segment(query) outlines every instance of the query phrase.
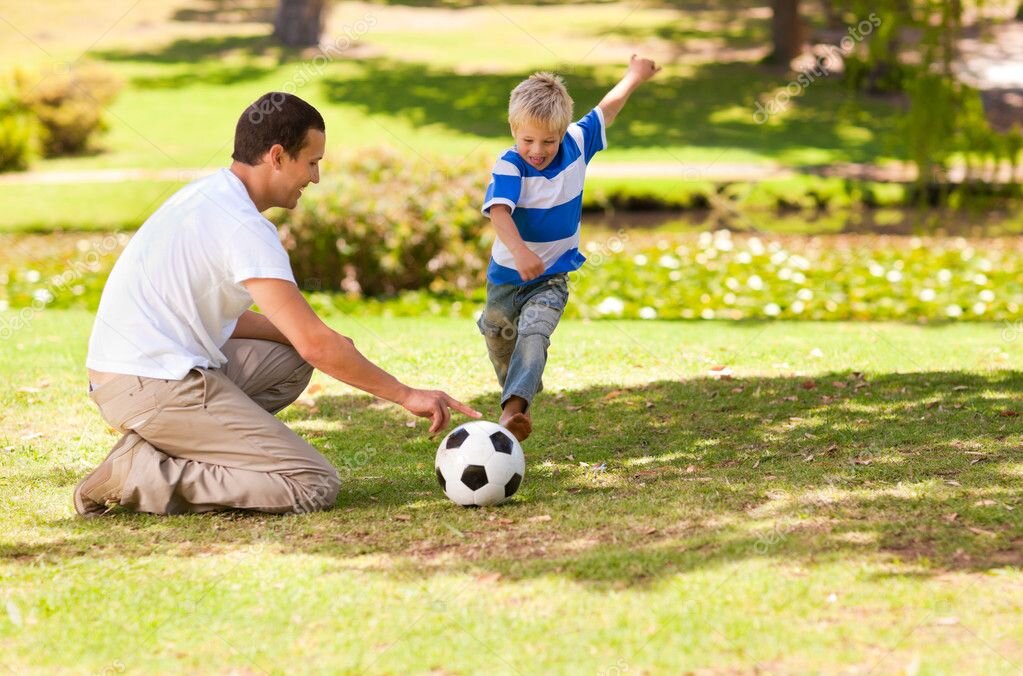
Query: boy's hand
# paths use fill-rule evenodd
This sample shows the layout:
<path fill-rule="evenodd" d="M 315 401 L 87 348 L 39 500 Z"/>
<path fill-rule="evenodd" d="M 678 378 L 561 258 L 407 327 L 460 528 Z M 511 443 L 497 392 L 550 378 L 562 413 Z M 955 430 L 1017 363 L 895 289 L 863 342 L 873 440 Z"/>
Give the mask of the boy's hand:
<path fill-rule="evenodd" d="M 520 275 L 524 282 L 530 281 L 542 275 L 545 269 L 542 259 L 533 252 L 527 248 L 524 247 L 513 254 L 516 267 Z"/>
<path fill-rule="evenodd" d="M 628 75 L 632 76 L 638 82 L 645 82 L 651 78 L 663 68 L 657 66 L 653 60 L 645 58 L 638 57 L 634 53 L 631 57 L 628 69 Z"/>

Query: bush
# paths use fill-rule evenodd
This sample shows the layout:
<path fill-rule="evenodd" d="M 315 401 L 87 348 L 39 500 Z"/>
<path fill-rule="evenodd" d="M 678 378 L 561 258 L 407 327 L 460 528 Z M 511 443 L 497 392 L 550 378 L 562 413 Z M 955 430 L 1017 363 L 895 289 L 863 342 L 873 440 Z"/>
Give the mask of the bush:
<path fill-rule="evenodd" d="M 35 122 L 29 114 L 22 110 L 12 95 L 0 91 L 0 172 L 11 171 L 21 171 L 27 169 L 35 155 L 36 145 Z"/>
<path fill-rule="evenodd" d="M 15 72 L 19 103 L 33 113 L 40 123 L 40 140 L 44 154 L 49 157 L 80 153 L 88 149 L 95 135 L 105 130 L 107 126 L 103 116 L 104 108 L 113 101 L 122 85 L 120 79 L 109 69 L 98 64 L 87 62 L 68 69 L 47 74 Z"/>
<path fill-rule="evenodd" d="M 428 289 L 434 292 L 465 290 L 481 284 L 492 238 L 485 234 L 486 221 L 479 211 L 490 169 L 482 160 L 456 161 L 439 158 L 411 158 L 390 150 L 380 149 L 347 156 L 336 165 L 324 167 L 324 179 L 304 197 L 296 209 L 275 215 L 300 285 L 307 290 L 341 290 L 353 296 L 376 296 L 411 289 Z"/>

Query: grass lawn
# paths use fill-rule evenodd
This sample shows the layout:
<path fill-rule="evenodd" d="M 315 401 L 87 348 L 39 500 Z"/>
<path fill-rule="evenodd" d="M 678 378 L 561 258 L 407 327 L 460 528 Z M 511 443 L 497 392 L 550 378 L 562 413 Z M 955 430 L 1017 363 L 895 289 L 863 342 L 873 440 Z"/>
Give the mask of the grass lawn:
<path fill-rule="evenodd" d="M 403 413 L 318 376 L 310 400 L 284 411 L 285 420 L 326 454 L 340 470 L 345 487 L 334 511 L 295 517 L 232 515 L 160 518 L 124 514 L 86 523 L 73 518 L 72 486 L 115 441 L 85 396 L 82 366 L 91 314 L 52 310 L 21 317 L 28 324 L 0 343 L 2 434 L 0 449 L 0 666 L 11 670 L 233 672 L 412 673 L 680 673 L 824 672 L 1017 673 L 1023 663 L 1023 524 L 1020 330 L 990 323 L 921 327 L 900 324 L 565 322 L 554 339 L 546 393 L 538 400 L 524 488 L 507 506 L 469 511 L 446 503 L 431 472 L 435 443 Z M 446 388 L 493 415 L 497 397 L 480 340 L 467 320 L 362 318 L 334 315 L 331 323 L 402 379 Z"/>

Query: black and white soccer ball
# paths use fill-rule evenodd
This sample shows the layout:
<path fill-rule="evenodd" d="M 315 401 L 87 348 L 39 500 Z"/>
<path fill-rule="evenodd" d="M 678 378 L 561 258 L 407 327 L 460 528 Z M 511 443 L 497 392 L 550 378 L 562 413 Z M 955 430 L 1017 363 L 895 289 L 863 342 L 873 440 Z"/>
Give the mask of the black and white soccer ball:
<path fill-rule="evenodd" d="M 508 499 L 518 490 L 524 477 L 525 463 L 523 451 L 518 441 L 507 429 L 493 422 L 481 421 L 472 421 L 459 426 L 443 439 L 436 454 L 435 469 L 438 480 L 447 497 L 457 504 L 464 506 L 485 506 L 498 504 Z"/>

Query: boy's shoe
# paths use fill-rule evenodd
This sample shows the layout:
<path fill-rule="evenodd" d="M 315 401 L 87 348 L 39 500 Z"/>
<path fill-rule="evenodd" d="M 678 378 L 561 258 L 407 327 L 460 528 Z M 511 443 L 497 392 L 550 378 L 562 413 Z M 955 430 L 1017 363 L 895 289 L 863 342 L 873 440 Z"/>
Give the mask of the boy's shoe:
<path fill-rule="evenodd" d="M 104 461 L 78 484 L 74 492 L 74 502 L 77 513 L 85 518 L 94 518 L 103 515 L 119 503 L 123 488 L 139 445 L 138 440 L 125 437 L 110 453 Z"/>

